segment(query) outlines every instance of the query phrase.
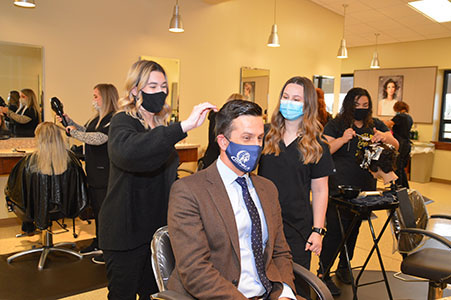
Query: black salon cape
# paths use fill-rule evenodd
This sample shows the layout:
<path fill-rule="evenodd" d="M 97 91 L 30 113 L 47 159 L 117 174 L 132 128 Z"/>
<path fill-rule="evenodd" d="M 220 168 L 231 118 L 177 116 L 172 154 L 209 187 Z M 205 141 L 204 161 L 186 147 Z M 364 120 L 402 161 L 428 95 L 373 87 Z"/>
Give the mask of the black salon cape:
<path fill-rule="evenodd" d="M 49 216 L 48 211 L 59 212 L 63 217 L 72 218 L 76 217 L 85 207 L 88 200 L 86 184 L 86 176 L 79 161 L 72 152 L 68 152 L 70 159 L 67 170 L 63 174 L 51 176 L 31 171 L 31 154 L 23 158 L 15 165 L 10 174 L 5 190 L 5 194 L 15 205 L 19 207 L 27 217 L 34 221 L 35 225 L 40 229 L 46 229 L 51 223 Z"/>

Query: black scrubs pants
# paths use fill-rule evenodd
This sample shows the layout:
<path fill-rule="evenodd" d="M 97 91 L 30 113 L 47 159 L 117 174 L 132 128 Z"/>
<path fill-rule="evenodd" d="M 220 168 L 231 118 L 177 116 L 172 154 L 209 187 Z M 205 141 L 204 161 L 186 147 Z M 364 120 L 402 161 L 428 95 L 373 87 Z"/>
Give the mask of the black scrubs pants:
<path fill-rule="evenodd" d="M 336 209 L 336 205 L 329 200 L 326 216 L 326 224 L 327 232 L 323 240 L 322 250 L 320 258 L 324 268 L 326 268 L 333 263 L 332 259 L 335 252 L 341 242 L 343 237 L 341 233 L 340 225 Z M 358 221 L 351 234 L 346 244 L 348 249 L 349 260 L 352 260 L 357 239 L 361 223 L 362 220 Z M 344 232 L 347 232 L 352 222 L 354 216 L 351 212 L 341 209 L 340 211 Z M 347 268 L 346 255 L 343 250 L 340 254 L 340 260 L 338 268 Z M 319 273 L 323 273 L 321 266 Z"/>
<path fill-rule="evenodd" d="M 127 251 L 115 251 L 103 250 L 103 254 L 106 262 L 106 266 L 108 283 L 108 299 L 113 300 L 136 300 L 136 294 L 138 294 L 140 299 L 149 299 L 151 294 L 158 292 L 158 288 L 152 271 L 150 257 L 150 244 L 145 244 L 135 249 Z"/>

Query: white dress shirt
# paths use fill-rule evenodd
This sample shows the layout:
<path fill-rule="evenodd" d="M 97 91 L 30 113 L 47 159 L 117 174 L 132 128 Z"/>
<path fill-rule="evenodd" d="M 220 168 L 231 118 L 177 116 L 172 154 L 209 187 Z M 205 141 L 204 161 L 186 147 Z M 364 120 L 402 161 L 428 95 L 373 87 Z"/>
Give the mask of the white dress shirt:
<path fill-rule="evenodd" d="M 251 237 L 252 223 L 245 203 L 242 194 L 242 187 L 235 181 L 238 175 L 228 167 L 218 158 L 216 165 L 227 192 L 234 214 L 237 226 L 240 247 L 241 269 L 241 273 L 237 289 L 247 298 L 263 295 L 266 291 L 259 278 L 255 264 L 254 254 L 253 256 Z M 261 222 L 263 252 L 268 240 L 268 232 L 267 225 L 263 209 L 256 191 L 248 174 L 242 175 L 246 180 L 252 200 L 257 208 Z M 284 283 L 283 291 L 280 297 L 286 297 L 292 299 L 296 299 L 290 287 Z"/>

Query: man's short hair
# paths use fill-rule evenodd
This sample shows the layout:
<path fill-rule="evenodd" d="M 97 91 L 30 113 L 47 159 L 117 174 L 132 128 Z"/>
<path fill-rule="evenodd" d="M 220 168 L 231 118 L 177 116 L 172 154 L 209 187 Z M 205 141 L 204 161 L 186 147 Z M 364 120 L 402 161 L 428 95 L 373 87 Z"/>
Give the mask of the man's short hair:
<path fill-rule="evenodd" d="M 239 117 L 244 115 L 257 116 L 262 116 L 262 108 L 257 104 L 253 102 L 242 100 L 233 100 L 224 104 L 222 108 L 218 112 L 215 119 L 216 123 L 215 128 L 215 132 L 216 136 L 222 134 L 227 137 L 230 137 L 230 134 L 233 129 L 231 125 L 233 120 Z"/>

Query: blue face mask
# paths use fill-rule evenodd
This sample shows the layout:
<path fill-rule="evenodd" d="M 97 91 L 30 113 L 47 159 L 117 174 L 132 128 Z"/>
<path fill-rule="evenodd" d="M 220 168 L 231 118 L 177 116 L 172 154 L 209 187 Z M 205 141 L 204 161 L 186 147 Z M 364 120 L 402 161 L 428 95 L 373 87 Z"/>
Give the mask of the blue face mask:
<path fill-rule="evenodd" d="M 288 120 L 294 120 L 304 115 L 303 106 L 305 105 L 301 102 L 289 100 L 280 100 L 280 106 L 279 110 L 284 118 Z"/>
<path fill-rule="evenodd" d="M 230 142 L 226 150 L 226 154 L 229 159 L 236 168 L 243 172 L 247 173 L 253 171 L 256 167 L 263 147 L 256 145 L 247 145 L 237 144 L 232 142 L 226 138 Z"/>

